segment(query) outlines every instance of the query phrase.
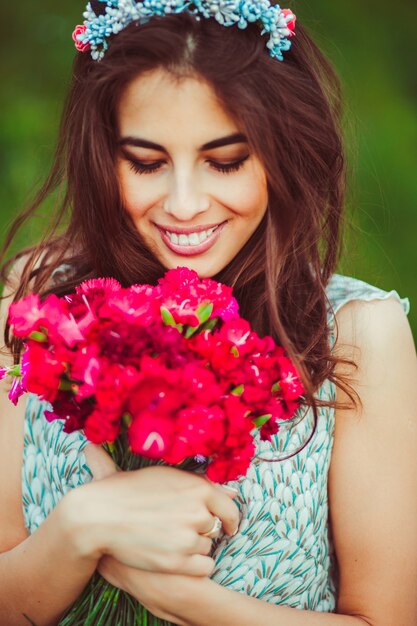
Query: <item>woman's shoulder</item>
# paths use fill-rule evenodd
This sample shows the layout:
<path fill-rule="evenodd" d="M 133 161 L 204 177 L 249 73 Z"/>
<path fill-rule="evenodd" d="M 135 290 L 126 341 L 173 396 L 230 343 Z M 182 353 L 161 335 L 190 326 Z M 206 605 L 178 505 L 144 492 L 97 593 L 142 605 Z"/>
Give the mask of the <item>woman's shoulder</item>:
<path fill-rule="evenodd" d="M 387 363 L 387 355 L 390 355 L 388 363 L 397 363 L 397 369 L 403 369 L 407 362 L 407 367 L 414 367 L 415 351 L 411 328 L 406 316 L 410 309 L 410 303 L 408 298 L 400 296 L 396 290 L 385 290 L 355 278 L 334 274 L 330 280 L 326 290 L 329 303 L 329 313 L 330 327 L 336 327 L 334 350 L 340 357 L 353 361 L 357 366 L 368 369 L 370 356 L 379 363 Z"/>
<path fill-rule="evenodd" d="M 329 304 L 329 316 L 333 317 L 342 307 L 350 302 L 357 301 L 367 302 L 378 301 L 384 301 L 392 299 L 397 300 L 401 305 L 405 313 L 408 314 L 410 309 L 410 303 L 408 297 L 401 297 L 397 291 L 393 289 L 388 291 L 366 282 L 357 278 L 339 274 L 333 274 L 326 287 L 326 293 Z"/>

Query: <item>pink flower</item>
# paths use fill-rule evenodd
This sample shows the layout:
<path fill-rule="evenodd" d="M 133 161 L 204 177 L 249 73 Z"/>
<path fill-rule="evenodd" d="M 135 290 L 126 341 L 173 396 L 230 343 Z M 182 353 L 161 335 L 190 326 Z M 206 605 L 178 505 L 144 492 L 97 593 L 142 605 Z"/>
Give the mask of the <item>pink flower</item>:
<path fill-rule="evenodd" d="M 120 415 L 121 416 L 126 410 L 128 399 L 132 390 L 137 384 L 140 379 L 140 374 L 134 367 L 122 365 L 118 363 L 109 363 L 108 359 L 100 359 L 97 372 L 94 368 L 94 383 L 95 389 L 93 390 L 97 405 Z M 82 387 L 80 390 L 82 395 Z"/>
<path fill-rule="evenodd" d="M 76 288 L 76 293 L 81 295 L 83 294 L 87 296 L 95 296 L 104 299 L 114 293 L 119 292 L 122 288 L 121 284 L 115 279 L 111 277 L 105 277 L 103 278 L 95 278 L 86 280 L 78 286 Z"/>
<path fill-rule="evenodd" d="M 35 294 L 31 294 L 16 302 L 11 304 L 9 310 L 9 322 L 12 327 L 13 334 L 18 337 L 27 337 L 33 330 L 37 329 L 40 317 L 41 304 L 39 295 Z"/>
<path fill-rule="evenodd" d="M 296 17 L 290 9 L 282 9 L 281 12 L 284 16 L 286 18 L 287 24 L 287 28 L 291 31 L 289 35 L 288 36 L 290 37 L 295 35 L 294 29 L 295 30 Z"/>
<path fill-rule="evenodd" d="M 92 396 L 96 391 L 98 381 L 101 369 L 104 364 L 100 359 L 99 354 L 99 349 L 96 343 L 92 343 L 78 348 L 73 354 L 70 366 L 70 378 L 76 382 L 78 388 L 76 396 L 78 400 Z"/>
<path fill-rule="evenodd" d="M 255 452 L 255 445 L 251 437 L 242 448 L 236 448 L 231 451 L 222 449 L 218 456 L 215 456 L 211 463 L 209 464 L 207 472 L 207 477 L 214 482 L 223 483 L 237 479 L 242 476 L 246 475 L 248 469 Z"/>
<path fill-rule="evenodd" d="M 88 51 L 90 48 L 90 43 L 83 43 L 80 39 L 84 34 L 88 28 L 84 25 L 77 25 L 75 29 L 72 34 L 72 38 L 75 43 L 75 48 L 76 46 L 77 51 L 82 52 Z"/>
<path fill-rule="evenodd" d="M 85 435 L 90 442 L 97 444 L 101 444 L 107 442 L 114 442 L 120 431 L 120 417 L 118 413 L 114 413 L 107 411 L 100 407 L 92 412 L 87 418 L 84 428 Z"/>
<path fill-rule="evenodd" d="M 303 393 L 304 389 L 297 372 L 292 363 L 287 357 L 281 357 L 279 361 L 281 371 L 280 372 L 279 384 L 285 399 L 290 401 L 298 399 Z"/>
<path fill-rule="evenodd" d="M 84 428 L 87 417 L 92 413 L 95 407 L 91 403 L 89 400 L 82 400 L 79 402 L 76 401 L 74 395 L 60 389 L 52 403 L 52 411 L 45 411 L 45 416 L 48 421 L 52 421 L 58 419 L 65 420 L 63 431 L 69 433 Z"/>
<path fill-rule="evenodd" d="M 173 443 L 171 453 L 168 458 L 169 462 L 178 462 L 183 458 L 199 455 L 208 456 L 213 456 L 221 446 L 225 436 L 225 415 L 221 408 L 217 406 L 208 407 L 200 406 L 187 408 L 180 411 L 176 419 L 176 428 L 175 439 Z M 181 448 L 181 454 L 175 454 L 177 446 Z M 180 460 L 172 461 L 173 458 Z"/>
<path fill-rule="evenodd" d="M 64 373 L 66 368 L 65 363 L 60 359 L 58 355 L 51 352 L 42 344 L 35 342 L 31 342 L 25 354 L 27 364 L 25 373 L 23 383 L 28 391 L 39 395 L 41 398 L 51 402 L 55 399 L 60 385 L 61 377 Z"/>
<path fill-rule="evenodd" d="M 14 378 L 10 389 L 8 395 L 8 397 L 12 403 L 16 406 L 19 399 L 23 394 L 27 392 L 26 387 L 22 383 L 21 379 L 18 377 Z"/>
<path fill-rule="evenodd" d="M 69 314 L 65 300 L 58 298 L 55 294 L 50 295 L 41 303 L 39 295 L 32 294 L 9 306 L 9 321 L 12 327 L 12 331 L 17 337 L 28 338 L 32 332 L 37 331 L 41 332 L 46 331 L 49 341 L 63 341 L 71 348 L 75 343 L 84 339 L 84 335 L 80 331 L 74 318 Z"/>
<path fill-rule="evenodd" d="M 100 318 L 110 318 L 113 320 L 119 319 L 126 322 L 144 326 L 149 324 L 159 317 L 159 306 L 154 310 L 154 298 L 151 286 L 143 286 L 136 285 L 127 289 L 121 290 L 110 295 L 100 308 Z"/>
<path fill-rule="evenodd" d="M 276 345 L 271 337 L 259 337 L 247 321 L 239 317 L 237 303 L 229 287 L 210 279 L 200 279 L 197 273 L 185 267 L 167 271 L 155 287 L 143 284 L 124 288 L 112 278 L 99 278 L 86 281 L 77 287 L 74 293 L 61 298 L 51 294 L 42 303 L 38 296 L 29 296 L 11 306 L 10 319 L 14 333 L 27 340 L 20 369 L 10 370 L 16 378 L 9 396 L 15 404 L 22 393 L 29 390 L 52 403 L 52 410 L 45 413 L 48 420 L 64 419 L 64 433 L 84 429 L 87 439 L 98 444 L 115 440 L 121 432 L 126 433 L 133 453 L 175 464 L 187 458 L 201 456 L 209 461 L 208 477 L 219 482 L 232 480 L 246 473 L 255 449 L 253 430 L 258 417 L 270 415 L 270 420 L 261 426 L 260 439 L 269 439 L 278 431 L 279 421 L 291 418 L 298 406 L 303 389 L 297 372 L 282 347 Z M 190 332 L 190 327 L 208 323 L 203 332 Z M 9 373 L 9 367 L 0 370 L 0 379 Z M 85 31 L 81 26 L 77 42 Z"/>
<path fill-rule="evenodd" d="M 149 458 L 159 459 L 164 458 L 165 454 L 169 449 L 173 440 L 175 423 L 173 419 L 155 412 L 156 411 L 146 411 L 134 418 L 128 430 L 128 436 L 130 445 L 133 452 L 137 454 L 141 454 Z"/>
<path fill-rule="evenodd" d="M 155 414 L 172 415 L 180 408 L 183 402 L 183 395 L 180 390 L 168 382 L 165 378 L 161 378 L 150 376 L 146 376 L 143 381 L 134 387 L 129 395 L 127 409 L 133 418 L 142 414 L 147 411 L 155 411 Z"/>
<path fill-rule="evenodd" d="M 278 433 L 279 427 L 277 421 L 272 418 L 270 418 L 266 423 L 261 426 L 260 431 L 260 436 L 261 440 L 268 441 L 270 441 L 272 436 Z"/>
<path fill-rule="evenodd" d="M 201 363 L 196 363 L 187 363 L 184 368 L 181 375 L 183 392 L 187 396 L 189 401 L 195 402 L 197 404 L 210 405 L 218 402 L 223 392 L 222 388 L 213 372 L 208 369 Z"/>
<path fill-rule="evenodd" d="M 158 282 L 155 294 L 160 304 L 169 310 L 177 323 L 197 326 L 199 322 L 196 312 L 201 305 L 212 303 L 213 307 L 210 316 L 210 320 L 218 317 L 226 321 L 238 318 L 238 305 L 236 300 L 232 295 L 232 289 L 229 287 L 211 279 L 200 279 L 196 272 L 185 267 L 178 267 L 167 272 Z"/>

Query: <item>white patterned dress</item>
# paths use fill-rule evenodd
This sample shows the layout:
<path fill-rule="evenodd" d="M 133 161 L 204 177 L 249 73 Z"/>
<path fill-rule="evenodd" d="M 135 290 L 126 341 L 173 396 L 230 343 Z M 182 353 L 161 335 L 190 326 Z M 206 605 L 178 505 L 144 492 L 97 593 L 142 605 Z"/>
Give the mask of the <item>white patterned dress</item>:
<path fill-rule="evenodd" d="M 283 427 L 270 443 L 258 440 L 256 456 L 246 476 L 232 484 L 240 490 L 236 501 L 240 509 L 241 521 L 238 532 L 233 538 L 223 537 L 214 546 L 215 569 L 212 576 L 215 581 L 236 591 L 274 603 L 296 608 L 324 612 L 334 612 L 336 602 L 337 574 L 328 515 L 328 473 L 332 450 L 334 429 L 334 409 L 319 407 L 317 428 L 313 437 L 303 450 L 288 460 L 276 460 L 297 451 L 311 434 L 314 420 L 311 409 L 296 425 Z M 46 405 L 30 394 L 26 410 L 22 474 L 23 508 L 26 527 L 30 533 L 34 532 L 68 490 L 91 480 L 92 476 L 86 462 L 83 450 L 87 442 L 82 433 L 63 434 L 61 421 L 48 422 L 43 415 Z M 409 304 L 408 299 L 401 299 L 396 291 L 387 292 L 356 279 L 334 274 L 326 290 L 332 308 L 329 312 L 329 325 L 332 329 L 333 314 L 342 306 L 352 300 L 399 299 L 408 314 Z M 317 394 L 320 399 L 335 399 L 335 386 L 326 380 Z"/>

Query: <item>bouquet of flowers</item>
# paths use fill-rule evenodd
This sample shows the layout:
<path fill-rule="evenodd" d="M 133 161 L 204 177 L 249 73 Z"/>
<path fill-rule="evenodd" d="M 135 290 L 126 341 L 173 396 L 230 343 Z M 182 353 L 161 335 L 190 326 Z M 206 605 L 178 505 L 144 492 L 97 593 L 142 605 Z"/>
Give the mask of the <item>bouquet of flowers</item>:
<path fill-rule="evenodd" d="M 210 279 L 201 279 L 193 270 L 178 268 L 167 272 L 155 286 L 137 284 L 125 289 L 113 278 L 98 278 L 81 283 L 73 294 L 60 298 L 51 294 L 41 301 L 38 295 L 30 295 L 11 305 L 8 318 L 13 334 L 23 339 L 25 345 L 20 365 L 0 369 L 0 379 L 9 374 L 14 379 L 8 396 L 16 404 L 22 393 L 33 392 L 51 405 L 45 414 L 47 420 L 62 420 L 65 433 L 80 429 L 91 442 L 103 445 L 122 470 L 134 469 L 161 462 L 189 469 L 203 467 L 211 481 L 222 482 L 234 480 L 245 474 L 255 453 L 254 435 L 258 429 L 261 439 L 269 439 L 278 432 L 280 421 L 292 418 L 304 391 L 296 370 L 282 348 L 269 336 L 261 338 L 239 314 L 237 303 L 229 287 Z M 96 574 L 61 624 L 90 626 L 104 624 L 160 625 L 165 622 L 152 616 L 134 600 Z"/>

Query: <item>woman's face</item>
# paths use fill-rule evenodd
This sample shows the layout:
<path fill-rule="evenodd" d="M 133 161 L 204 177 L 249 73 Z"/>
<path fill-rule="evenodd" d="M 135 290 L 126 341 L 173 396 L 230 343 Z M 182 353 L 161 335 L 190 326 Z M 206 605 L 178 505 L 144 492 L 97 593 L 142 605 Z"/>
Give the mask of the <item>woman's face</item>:
<path fill-rule="evenodd" d="M 211 87 L 197 78 L 176 79 L 164 70 L 155 70 L 132 81 L 123 93 L 118 109 L 119 149 L 116 164 L 118 178 L 125 207 L 145 243 L 167 269 L 183 266 L 193 269 L 202 277 L 214 276 L 229 263 L 249 239 L 263 218 L 267 205 L 267 184 L 264 170 L 259 160 L 249 149 L 246 139 L 234 121 L 223 109 Z"/>

